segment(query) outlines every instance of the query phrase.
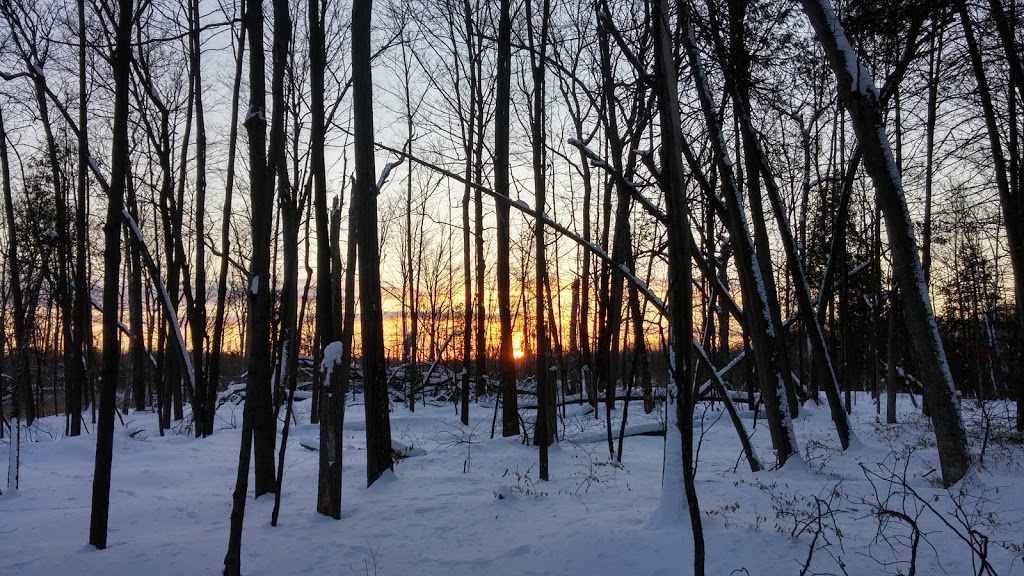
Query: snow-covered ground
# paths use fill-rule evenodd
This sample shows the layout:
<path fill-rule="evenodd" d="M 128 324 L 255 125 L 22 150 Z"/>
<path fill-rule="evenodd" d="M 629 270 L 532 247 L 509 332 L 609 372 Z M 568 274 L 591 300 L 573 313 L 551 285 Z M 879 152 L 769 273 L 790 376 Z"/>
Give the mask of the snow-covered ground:
<path fill-rule="evenodd" d="M 580 406 L 569 407 L 562 423 L 566 437 L 551 452 L 551 481 L 537 479 L 537 451 L 517 438 L 490 438 L 493 403 L 473 404 L 470 427 L 462 427 L 452 405 L 418 406 L 414 414 L 398 404 L 392 413 L 393 439 L 426 453 L 403 460 L 373 487 L 365 488 L 363 405 L 357 398 L 346 414 L 343 519 L 336 521 L 316 514 L 317 454 L 302 445 L 316 446 L 318 428 L 304 423 L 291 429 L 279 526 L 270 527 L 272 495 L 248 502 L 243 540 L 242 571 L 247 574 L 466 575 L 584 574 L 590 576 L 692 573 L 692 541 L 688 521 L 650 523 L 659 499 L 663 437 L 630 436 L 625 441 L 621 466 L 609 461 L 604 422 Z M 699 445 L 698 490 L 707 546 L 707 574 L 800 574 L 810 555 L 809 574 L 908 574 L 915 523 L 921 534 L 916 553 L 916 574 L 979 574 L 980 561 L 968 543 L 985 552 L 994 574 L 1024 574 L 1024 511 L 1021 437 L 1009 431 L 1009 406 L 995 403 L 986 410 L 991 425 L 983 462 L 969 479 L 948 491 L 936 483 L 937 456 L 928 422 L 901 395 L 899 425 L 880 424 L 868 396 L 859 396 L 852 417 L 860 441 L 841 453 L 826 407 L 807 406 L 795 423 L 802 454 L 781 470 L 750 473 L 728 418 L 721 409 L 698 405 L 695 432 Z M 241 409 L 228 406 L 219 411 L 220 430 L 207 440 L 172 434 L 158 436 L 154 414 L 130 414 L 116 428 L 108 550 L 98 552 L 87 544 L 94 451 L 94 437 L 62 438 L 63 419 L 44 418 L 23 434 L 21 491 L 0 495 L 0 575 L 141 575 L 219 574 L 227 543 L 231 495 L 236 469 Z M 986 416 L 970 401 L 963 405 L 977 455 L 983 447 Z M 753 439 L 763 459 L 771 460 L 767 428 L 759 419 Z M 629 408 L 631 426 L 655 423 L 636 401 Z M 297 403 L 299 422 L 308 422 L 308 402 Z M 0 448 L 0 461 L 7 462 L 7 439 Z M 754 426 L 753 414 L 746 412 L 746 425 Z"/>

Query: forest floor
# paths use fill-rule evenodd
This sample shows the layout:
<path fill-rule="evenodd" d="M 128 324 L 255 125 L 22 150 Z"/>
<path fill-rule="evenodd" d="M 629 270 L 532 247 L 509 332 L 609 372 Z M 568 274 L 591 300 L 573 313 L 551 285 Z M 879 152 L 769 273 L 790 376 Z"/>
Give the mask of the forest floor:
<path fill-rule="evenodd" d="M 343 518 L 338 522 L 315 513 L 318 454 L 302 446 L 316 446 L 319 428 L 308 424 L 308 401 L 296 403 L 298 422 L 289 437 L 279 525 L 270 526 L 273 495 L 247 500 L 241 570 L 248 575 L 484 575 L 569 574 L 621 576 L 692 573 L 692 539 L 688 520 L 651 521 L 660 497 L 664 437 L 627 436 L 621 464 L 609 459 L 602 408 L 598 419 L 584 406 L 569 406 L 560 422 L 564 438 L 551 451 L 551 481 L 538 480 L 537 451 L 518 438 L 491 438 L 493 403 L 482 401 L 471 406 L 471 426 L 462 427 L 452 404 L 394 408 L 391 417 L 393 439 L 416 450 L 370 488 L 366 488 L 363 404 L 359 398 L 349 402 L 345 422 Z M 841 452 L 827 407 L 808 404 L 794 423 L 801 453 L 782 469 L 750 473 L 732 425 L 719 406 L 698 405 L 694 433 L 699 445 L 697 488 L 705 534 L 708 575 L 840 574 L 863 575 L 912 573 L 923 574 L 1024 574 L 1024 448 L 1011 427 L 1010 404 L 963 402 L 974 453 L 985 457 L 966 480 L 947 490 L 937 484 L 937 456 L 931 426 L 904 394 L 899 397 L 899 424 L 886 425 L 868 396 L 858 395 L 852 415 L 858 442 Z M 0 575 L 219 575 L 226 547 L 240 435 L 241 408 L 227 405 L 218 413 L 218 433 L 204 440 L 170 432 L 161 438 L 153 413 L 131 413 L 116 424 L 108 549 L 100 552 L 87 545 L 94 452 L 94 437 L 63 438 L 64 418 L 42 418 L 24 433 L 20 491 L 0 495 Z M 773 463 L 766 425 L 747 411 L 743 417 L 763 460 Z M 634 401 L 629 407 L 629 426 L 658 423 Z M 7 462 L 9 442 L 0 444 L 0 462 Z M 614 413 L 616 432 L 621 408 Z"/>

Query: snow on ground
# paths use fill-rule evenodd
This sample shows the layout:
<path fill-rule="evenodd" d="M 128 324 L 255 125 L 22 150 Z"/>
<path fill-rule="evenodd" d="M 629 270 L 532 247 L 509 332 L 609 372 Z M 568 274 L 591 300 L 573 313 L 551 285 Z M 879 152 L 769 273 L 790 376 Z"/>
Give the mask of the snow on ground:
<path fill-rule="evenodd" d="M 394 440 L 426 454 L 404 459 L 373 487 L 365 488 L 363 407 L 357 397 L 346 413 L 343 518 L 337 522 L 315 513 L 317 454 L 303 446 L 316 446 L 317 428 L 306 423 L 291 429 L 279 526 L 269 526 L 273 496 L 248 501 L 243 539 L 242 572 L 252 575 L 322 574 L 355 575 L 526 575 L 530 574 L 645 575 L 692 573 L 692 542 L 688 522 L 670 525 L 648 523 L 659 494 L 663 437 L 627 436 L 621 466 L 609 461 L 603 421 L 580 406 L 569 407 L 562 422 L 567 436 L 551 453 L 551 482 L 538 480 L 535 448 L 523 445 L 520 438 L 489 438 L 494 404 L 484 401 L 471 407 L 471 426 L 463 428 L 452 405 L 418 406 L 414 414 L 397 404 L 391 416 Z M 948 491 L 936 485 L 937 456 L 928 422 L 901 396 L 899 425 L 880 424 L 868 396 L 858 396 L 853 421 L 861 442 L 841 453 L 825 406 L 808 405 L 795 423 L 802 454 L 783 469 L 751 474 L 727 416 L 717 407 L 697 406 L 695 432 L 699 446 L 698 489 L 707 545 L 708 575 L 800 574 L 812 549 L 809 574 L 908 574 L 914 522 L 921 531 L 916 560 L 917 574 L 977 574 L 980 563 L 958 532 L 985 552 L 995 574 L 1024 574 L 1024 505 L 1020 499 L 1024 458 L 1019 436 L 1007 431 L 1009 408 L 990 404 L 984 463 L 970 479 Z M 87 545 L 94 437 L 62 438 L 63 419 L 44 418 L 24 434 L 21 491 L 0 496 L 0 575 L 141 575 L 220 574 L 228 537 L 228 523 L 239 441 L 240 407 L 226 406 L 218 413 L 221 429 L 207 440 L 172 434 L 159 437 L 154 414 L 133 413 L 117 424 L 111 499 L 109 549 L 100 552 Z M 970 402 L 964 404 L 977 455 L 983 444 L 985 415 Z M 754 441 L 762 457 L 771 458 L 766 425 L 757 419 Z M 649 429 L 658 418 L 643 415 L 640 402 L 629 406 L 630 423 Z M 297 404 L 299 422 L 308 422 L 308 401 Z M 884 531 L 879 535 L 879 504 L 886 509 Z M 890 480 L 903 478 L 919 498 Z M 756 425 L 752 412 L 743 412 L 748 429 Z M 4 439 L 0 459 L 6 462 L 8 445 Z"/>

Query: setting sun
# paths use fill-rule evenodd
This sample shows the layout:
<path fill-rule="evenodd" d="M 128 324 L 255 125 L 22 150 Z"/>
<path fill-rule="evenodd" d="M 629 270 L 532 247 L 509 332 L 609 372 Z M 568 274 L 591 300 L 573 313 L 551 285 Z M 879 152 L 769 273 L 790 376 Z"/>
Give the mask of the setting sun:
<path fill-rule="evenodd" d="M 516 360 L 522 359 L 525 355 L 523 343 L 524 341 L 522 332 L 516 332 L 513 336 L 513 355 Z"/>

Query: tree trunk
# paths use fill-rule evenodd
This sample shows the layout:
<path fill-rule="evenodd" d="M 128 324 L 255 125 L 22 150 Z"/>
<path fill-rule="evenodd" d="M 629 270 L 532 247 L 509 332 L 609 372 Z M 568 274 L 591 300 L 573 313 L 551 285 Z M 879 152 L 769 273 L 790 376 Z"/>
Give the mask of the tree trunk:
<path fill-rule="evenodd" d="M 510 208 L 506 202 L 498 201 L 496 208 L 497 262 L 497 301 L 499 309 L 500 339 L 499 365 L 502 396 L 502 431 L 504 437 L 519 435 L 519 421 L 517 397 L 515 360 L 513 350 L 510 281 Z M 510 95 L 511 73 L 511 0 L 500 0 L 500 13 L 498 25 L 494 163 L 495 191 L 503 198 L 509 198 L 510 158 Z"/>
<path fill-rule="evenodd" d="M 18 253 L 18 235 L 16 231 L 11 182 L 11 176 L 7 146 L 7 136 L 3 121 L 2 111 L 0 111 L 0 168 L 2 175 L 5 214 L 8 230 L 8 254 L 11 294 L 13 302 L 13 321 L 15 357 L 15 379 L 12 386 L 13 394 L 17 398 L 12 398 L 13 413 L 24 419 L 35 411 L 29 368 L 29 346 L 28 317 L 25 307 L 25 298 L 21 281 L 21 271 Z"/>
<path fill-rule="evenodd" d="M 993 169 L 1001 205 L 1005 232 L 1014 280 L 1014 291 L 1018 324 L 1024 333 L 1024 193 L 1010 186 L 1007 163 L 1001 144 L 999 123 L 981 55 L 966 6 L 961 2 L 959 12 L 983 110 L 989 137 Z M 1011 78 L 1016 88 L 1024 97 L 1024 77 L 1014 44 L 1006 46 L 1008 40 L 1012 41 L 1005 19 L 996 18 L 1010 66 Z M 1024 409 L 1020 408 L 1024 401 L 1024 384 L 1018 384 L 1018 407 L 1017 430 L 1024 430 Z M 997 0 L 989 0 L 997 16 L 1002 11 Z M 1015 98 L 1012 92 L 1008 97 Z"/>
<path fill-rule="evenodd" d="M 555 416 L 549 404 L 550 372 L 549 346 L 544 302 L 546 270 L 546 255 L 544 218 L 546 201 L 546 177 L 545 82 L 545 59 L 548 43 L 548 30 L 550 18 L 550 0 L 543 0 L 541 9 L 539 37 L 537 39 L 533 19 L 532 0 L 528 0 L 525 6 L 530 48 L 531 66 L 533 85 L 533 106 L 530 120 L 532 147 L 532 159 L 536 217 L 534 226 L 535 254 L 535 306 L 536 354 L 537 411 L 535 441 L 539 448 L 539 477 L 546 482 L 549 478 L 549 467 L 548 449 L 553 440 L 549 424 Z"/>
<path fill-rule="evenodd" d="M 897 311 L 898 291 L 892 288 L 889 295 L 890 307 L 888 326 L 886 392 L 887 398 L 886 419 L 888 424 L 896 424 L 896 413 L 897 370 L 896 363 L 898 358 L 896 334 L 897 330 Z"/>
<path fill-rule="evenodd" d="M 932 309 L 899 174 L 885 133 L 879 96 L 868 71 L 859 63 L 829 0 L 800 0 L 837 79 L 839 95 L 849 112 L 864 155 L 864 164 L 875 185 L 877 199 L 884 216 L 893 260 L 893 275 L 906 310 L 909 341 L 922 374 L 936 435 L 944 485 L 949 486 L 960 480 L 970 468 L 971 459 L 956 392 Z"/>
<path fill-rule="evenodd" d="M 413 238 L 413 172 L 411 166 L 406 181 L 406 230 L 405 240 L 406 246 L 404 267 L 406 271 L 403 275 L 404 280 L 403 298 L 408 298 L 406 310 L 408 311 L 410 330 L 406 333 L 405 315 L 403 311 L 403 347 L 408 349 L 408 369 L 405 376 L 409 379 L 409 395 L 407 404 L 410 412 L 414 412 L 419 382 L 419 375 L 417 367 L 418 337 L 418 288 L 415 276 Z M 406 116 L 407 140 L 407 148 L 409 155 L 413 154 L 414 129 L 413 125 L 414 115 L 410 88 L 411 80 L 411 63 L 409 59 L 407 44 L 403 42 L 401 49 L 402 63 L 404 74 L 403 91 Z"/>
<path fill-rule="evenodd" d="M 71 417 L 71 435 L 80 434 L 80 429 L 76 431 L 76 420 L 79 429 L 81 425 L 82 397 L 89 382 L 86 363 L 88 327 L 92 324 L 90 291 L 87 272 L 87 248 L 88 230 L 87 226 L 88 182 L 88 125 L 87 121 L 85 4 L 84 0 L 77 0 L 79 35 L 79 77 L 78 156 L 75 221 L 76 232 L 74 281 L 73 318 L 71 329 L 71 362 L 68 367 L 69 397 L 71 404 L 67 407 Z"/>
<path fill-rule="evenodd" d="M 797 418 L 799 410 L 799 402 L 796 384 L 793 380 L 786 342 L 785 332 L 782 328 L 781 309 L 775 278 L 761 185 L 761 171 L 757 166 L 762 163 L 755 132 L 749 129 L 741 129 L 742 151 L 745 171 L 746 193 L 750 208 L 750 221 L 753 225 L 753 237 L 771 317 L 771 323 L 776 327 L 775 342 L 782 381 L 787 393 L 787 405 L 791 418 Z M 750 0 L 729 0 L 729 22 L 731 46 L 730 56 L 732 65 L 731 84 L 735 95 L 734 104 L 735 114 L 742 127 L 744 118 L 749 126 L 750 108 L 749 104 L 751 87 L 749 54 L 746 46 L 744 18 Z M 776 213 L 776 219 L 785 218 L 785 213 Z"/>
<path fill-rule="evenodd" d="M 472 196 L 472 188 L 476 131 L 476 120 L 478 112 L 477 85 L 479 81 L 472 40 L 468 40 L 466 45 L 469 52 L 470 92 L 469 112 L 464 124 L 466 137 L 464 149 L 465 157 L 465 179 L 462 208 L 464 305 L 463 318 L 463 364 L 461 398 L 461 422 L 465 425 L 469 425 L 470 384 L 472 380 L 473 324 L 473 289 L 470 217 L 470 207 Z M 471 8 L 467 0 L 463 2 L 465 32 L 468 39 L 473 38 L 474 28 Z M 476 328 L 479 333 L 483 335 L 484 325 L 480 324 Z M 479 387 L 477 392 L 478 398 L 482 391 Z M 479 374 L 481 382 L 485 375 Z"/>
<path fill-rule="evenodd" d="M 352 65 L 355 167 L 356 179 L 353 196 L 358 216 L 358 249 L 360 308 L 365 394 L 367 453 L 367 486 L 371 485 L 387 470 L 393 467 L 389 418 L 389 398 L 386 379 L 386 362 L 384 353 L 377 215 L 377 189 L 375 183 L 373 128 L 373 95 L 370 42 L 372 0 L 354 0 L 352 7 Z"/>
<path fill-rule="evenodd" d="M 670 27 L 668 0 L 659 0 L 652 8 L 656 75 L 662 143 L 661 154 L 663 177 L 669 222 L 668 231 L 669 253 L 669 377 L 667 403 L 668 416 L 661 504 L 665 514 L 680 514 L 682 507 L 687 507 L 694 540 L 694 576 L 703 576 L 705 560 L 704 538 L 694 478 L 693 413 L 693 370 L 691 349 L 693 322 L 692 270 L 688 207 L 685 192 L 676 68 L 674 63 L 672 39 L 675 35 Z M 694 49 L 687 5 L 680 4 L 680 21 L 684 27 L 681 31 L 688 40 L 688 52 Z M 691 51 L 691 67 L 695 66 L 695 53 Z M 678 492 L 681 487 L 686 496 L 684 502 Z"/>
<path fill-rule="evenodd" d="M 781 372 L 781 363 L 778 357 L 779 347 L 774 343 L 781 327 L 775 326 L 763 280 L 766 273 L 761 267 L 755 251 L 743 205 L 740 188 L 729 157 L 723 132 L 698 53 L 688 10 L 683 10 L 683 37 L 693 79 L 696 86 L 715 160 L 725 191 L 725 211 L 736 252 L 736 266 L 740 281 L 747 327 L 753 344 L 753 353 L 765 405 L 770 433 L 780 467 L 796 451 L 796 443 L 790 423 L 788 395 Z M 684 147 L 683 151 L 692 170 L 699 168 L 693 153 Z M 706 194 L 716 199 L 714 188 L 705 180 L 702 185 Z"/>
<path fill-rule="evenodd" d="M 2 109 L 0 112 L 0 172 L 2 172 L 2 185 L 5 217 L 8 230 L 7 247 L 13 314 L 14 348 L 14 380 L 12 384 L 12 410 L 11 433 L 9 452 L 8 489 L 18 490 L 19 481 L 20 459 L 20 432 L 22 415 L 31 411 L 32 394 L 29 359 L 29 334 L 27 330 L 27 318 L 21 276 L 21 269 L 18 252 L 18 235 L 16 231 L 11 184 L 11 175 L 7 147 L 7 134 L 4 126 Z"/>
<path fill-rule="evenodd" d="M 922 266 L 926 281 L 930 284 L 932 233 L 932 207 L 935 146 L 935 135 L 938 107 L 938 95 L 939 73 L 941 69 L 944 26 L 938 30 L 937 36 L 932 37 L 932 44 L 929 53 L 929 80 L 926 122 L 925 165 L 925 180 L 924 217 L 923 221 L 921 254 Z"/>
<path fill-rule="evenodd" d="M 207 317 L 205 229 L 206 209 L 206 163 L 207 149 L 203 95 L 200 22 L 199 0 L 190 0 L 190 64 L 194 85 L 194 109 L 196 129 L 195 188 L 195 198 L 193 207 L 195 244 L 195 259 L 193 265 L 194 296 L 189 316 L 191 335 L 193 378 L 195 389 L 192 401 L 196 437 L 207 435 L 205 423 L 213 420 L 206 414 L 216 409 L 206 387 L 215 385 L 208 380 L 204 369 Z"/>
<path fill-rule="evenodd" d="M 143 289 L 142 278 L 143 272 L 142 249 L 137 242 L 130 242 L 128 248 L 130 278 L 128 280 L 130 342 L 129 349 L 135 411 L 145 410 L 148 404 L 147 388 L 146 351 L 142 341 L 143 333 Z M 139 214 L 135 184 L 129 179 L 126 188 L 126 208 L 130 216 L 138 223 Z"/>
<path fill-rule="evenodd" d="M 272 420 L 270 381 L 271 367 L 267 360 L 271 356 L 270 331 L 270 238 L 273 192 L 273 182 L 267 178 L 266 128 L 266 92 L 263 12 L 261 0 L 247 0 L 248 17 L 243 21 L 249 36 L 250 55 L 249 60 L 250 101 L 244 124 L 248 133 L 249 153 L 252 248 L 246 334 L 247 347 L 246 354 L 246 390 L 238 471 L 233 497 L 228 550 L 224 562 L 224 576 L 240 576 L 241 538 L 247 493 L 249 469 L 254 443 L 256 447 L 256 496 L 267 493 L 274 483 L 273 458 L 274 427 Z M 269 478 L 266 470 L 269 461 Z"/>
<path fill-rule="evenodd" d="M 843 411 L 839 396 L 840 386 L 821 324 L 817 320 L 804 267 L 786 215 L 781 193 L 767 164 L 766 154 L 762 150 L 751 122 L 749 104 L 745 94 L 736 93 L 736 99 L 739 110 L 737 116 L 743 137 L 748 169 L 760 173 L 763 177 L 779 230 L 798 301 L 799 316 L 805 329 L 809 331 L 808 338 L 811 344 L 812 364 L 815 373 L 824 375 L 824 386 L 832 417 L 843 449 L 849 448 L 852 432 L 847 414 Z M 789 410 L 793 413 L 792 398 Z M 781 319 L 776 324 L 781 329 Z M 783 346 L 780 355 L 785 351 Z"/>
<path fill-rule="evenodd" d="M 46 79 L 38 69 L 36 63 L 26 59 L 26 64 L 33 68 L 32 77 L 34 85 L 38 113 L 43 130 L 56 208 L 56 251 L 58 267 L 56 282 L 56 301 L 60 311 L 60 345 L 63 351 L 63 360 L 66 376 L 66 391 L 67 411 L 71 418 L 70 436 L 80 435 L 81 423 L 81 396 L 83 371 L 76 367 L 73 354 L 75 346 L 70 340 L 73 336 L 72 325 L 74 321 L 72 311 L 71 286 L 68 265 L 70 252 L 66 189 L 62 182 L 57 147 L 46 101 Z M 26 411 L 22 414 L 27 426 L 31 426 L 36 416 L 36 406 L 23 400 L 22 404 Z"/>
<path fill-rule="evenodd" d="M 204 434 L 212 434 L 214 430 L 215 402 L 221 374 L 220 366 L 223 346 L 226 301 L 230 255 L 230 226 L 234 184 L 239 102 L 242 74 L 246 27 L 239 29 L 238 46 L 236 55 L 234 83 L 232 89 L 232 100 L 225 189 L 221 230 L 221 251 L 218 278 L 212 346 L 208 371 L 207 403 L 210 408 L 205 415 Z M 245 23 L 245 14 L 246 2 L 239 2 L 240 19 Z M 245 354 L 244 345 L 240 352 Z"/>
<path fill-rule="evenodd" d="M 332 260 L 332 227 L 329 218 L 327 200 L 326 162 L 324 153 L 325 137 L 324 82 L 326 67 L 326 59 L 323 17 L 320 13 L 321 0 L 309 0 L 308 7 L 309 28 L 310 94 L 310 159 L 313 181 L 313 197 L 317 234 L 316 257 L 317 264 L 316 325 L 319 343 L 317 353 L 319 360 L 318 371 L 323 383 L 320 394 L 320 442 L 317 505 L 318 512 L 336 519 L 341 518 L 343 413 L 346 392 L 338 386 L 343 372 L 347 372 L 348 366 L 339 358 L 325 366 L 325 350 L 339 338 L 335 321 L 336 282 L 334 264 Z M 349 348 L 349 342 L 342 342 L 343 352 Z"/>
<path fill-rule="evenodd" d="M 99 418 L 96 428 L 97 443 L 93 483 L 89 543 L 99 549 L 106 549 L 107 537 L 116 392 L 120 354 L 118 335 L 119 307 L 119 276 L 121 260 L 121 234 L 123 202 L 129 163 L 129 90 L 131 51 L 130 42 L 134 8 L 132 0 L 119 0 L 114 55 L 112 60 L 114 87 L 114 109 L 112 133 L 111 174 L 107 215 L 105 226 L 103 309 L 103 346 L 99 404 Z"/>

